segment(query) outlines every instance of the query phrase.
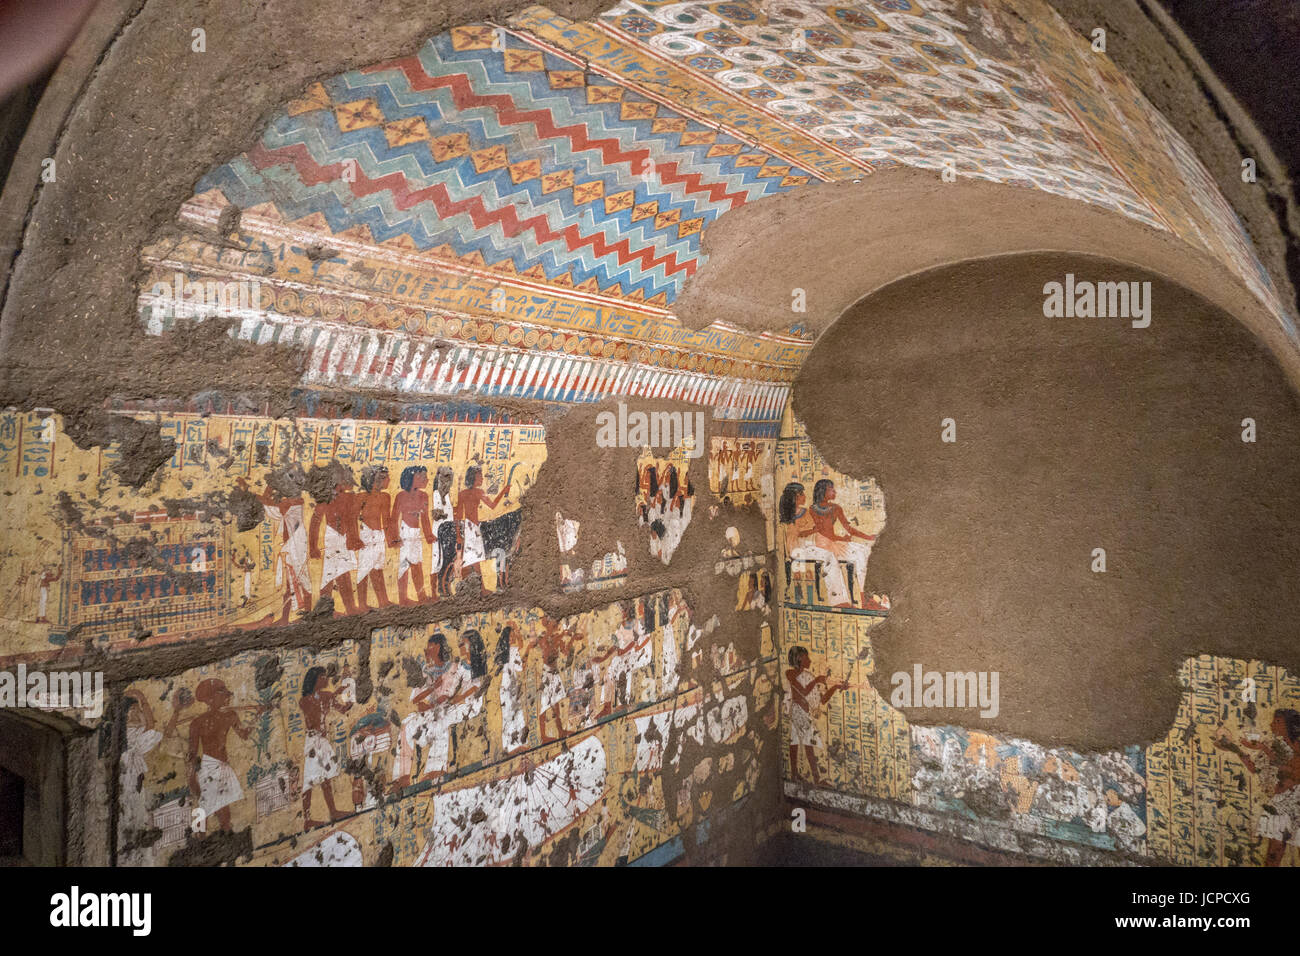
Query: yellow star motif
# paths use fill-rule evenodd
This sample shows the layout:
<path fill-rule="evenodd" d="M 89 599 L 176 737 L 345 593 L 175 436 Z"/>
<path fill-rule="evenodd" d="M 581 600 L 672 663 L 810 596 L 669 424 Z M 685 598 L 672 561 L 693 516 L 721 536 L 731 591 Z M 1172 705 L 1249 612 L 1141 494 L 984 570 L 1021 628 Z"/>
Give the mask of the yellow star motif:
<path fill-rule="evenodd" d="M 600 181 L 592 181 L 574 187 L 574 204 L 581 204 L 593 201 L 602 197 L 604 193 L 604 184 Z"/>
<path fill-rule="evenodd" d="M 340 129 L 345 132 L 377 125 L 383 122 L 384 117 L 376 101 L 372 99 L 364 99 L 347 103 L 340 104 L 335 107 L 335 113 Z"/>
<path fill-rule="evenodd" d="M 592 104 L 620 102 L 624 92 L 623 87 L 612 85 L 607 86 L 588 86 L 587 91 L 587 103 Z"/>
<path fill-rule="evenodd" d="M 468 155 L 469 149 L 469 139 L 467 134 L 459 133 L 436 138 L 430 144 L 430 148 L 435 161 L 442 162 Z"/>
<path fill-rule="evenodd" d="M 545 68 L 544 57 L 541 51 L 534 51 L 515 49 L 506 49 L 504 53 L 504 67 L 507 72 L 541 71 Z"/>
<path fill-rule="evenodd" d="M 548 78 L 553 89 L 578 88 L 584 86 L 584 73 L 580 71 L 549 71 Z"/>
<path fill-rule="evenodd" d="M 307 90 L 303 97 L 291 101 L 288 106 L 289 115 L 293 116 L 312 111 L 329 108 L 331 101 L 322 83 L 313 83 Z"/>
<path fill-rule="evenodd" d="M 451 30 L 453 48 L 458 51 L 482 49 L 490 49 L 498 35 L 497 28 L 486 25 L 457 26 Z"/>
<path fill-rule="evenodd" d="M 383 129 L 389 146 L 396 147 L 429 139 L 429 131 L 423 118 L 416 116 L 386 124 Z"/>
<path fill-rule="evenodd" d="M 633 207 L 635 196 L 634 191 L 628 190 L 607 196 L 605 202 L 605 209 L 607 216 Z"/>
<path fill-rule="evenodd" d="M 507 163 L 507 154 L 504 146 L 497 146 L 478 150 L 470 155 L 477 172 L 481 173 L 505 167 Z"/>

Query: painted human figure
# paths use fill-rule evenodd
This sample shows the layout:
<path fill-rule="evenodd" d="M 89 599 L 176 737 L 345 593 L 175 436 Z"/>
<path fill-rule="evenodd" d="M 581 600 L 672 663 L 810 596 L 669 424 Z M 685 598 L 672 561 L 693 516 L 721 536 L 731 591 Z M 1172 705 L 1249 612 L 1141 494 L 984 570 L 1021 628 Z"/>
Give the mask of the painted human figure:
<path fill-rule="evenodd" d="M 63 570 L 60 566 L 56 568 L 46 568 L 41 574 L 39 580 L 38 615 L 36 623 L 49 623 L 47 618 L 49 591 L 50 586 L 61 578 Z"/>
<path fill-rule="evenodd" d="M 668 528 L 662 520 L 656 518 L 649 523 L 649 532 L 650 536 L 649 549 L 652 557 L 660 558 L 664 564 L 668 564 L 672 553 L 667 547 L 668 535 Z"/>
<path fill-rule="evenodd" d="M 616 706 L 622 708 L 631 703 L 628 699 L 630 677 L 637 664 L 640 652 L 645 645 L 639 638 L 634 608 L 628 605 L 619 604 L 624 619 L 614 634 L 614 642 L 605 654 L 592 658 L 599 665 L 603 665 L 604 678 L 601 690 L 601 708 L 597 715 L 597 719 L 611 715 Z M 652 634 L 645 637 L 648 642 Z"/>
<path fill-rule="evenodd" d="M 434 554 L 430 569 L 431 586 L 436 598 L 449 596 L 449 578 L 456 559 L 457 530 L 453 515 L 454 511 L 451 496 L 454 473 L 450 467 L 445 465 L 438 468 L 435 477 L 431 506 L 434 541 Z"/>
<path fill-rule="evenodd" d="M 727 444 L 724 440 L 717 457 L 717 468 L 719 484 L 719 495 L 727 495 L 730 489 L 731 461 L 732 454 L 729 449 Z"/>
<path fill-rule="evenodd" d="M 694 498 L 694 490 L 688 474 L 681 474 L 676 466 L 669 461 L 660 470 L 663 479 L 656 482 L 656 491 L 651 500 L 643 524 L 648 522 L 650 533 L 649 547 L 651 555 L 668 564 L 691 520 Z M 646 469 L 652 472 L 657 468 L 652 465 Z"/>
<path fill-rule="evenodd" d="M 359 517 L 359 534 L 361 541 L 357 571 L 357 598 L 360 611 L 369 610 L 369 593 L 372 589 L 379 609 L 393 605 L 386 592 L 385 570 L 392 513 L 391 496 L 387 491 L 390 481 L 389 470 L 383 466 L 369 466 L 362 469 L 360 481 L 362 489 Z"/>
<path fill-rule="evenodd" d="M 233 695 L 220 678 L 205 678 L 195 689 L 194 698 L 207 705 L 208 710 L 194 718 L 190 725 L 188 746 L 189 790 L 207 817 L 216 816 L 221 830 L 231 830 L 230 805 L 244 796 L 237 776 L 228 761 L 227 744 L 228 733 L 232 730 L 243 740 L 249 740 L 251 729 L 243 725 L 235 709 L 230 706 Z M 254 708 L 259 714 L 268 708 L 260 705 Z"/>
<path fill-rule="evenodd" d="M 799 771 L 798 750 L 803 747 L 812 775 L 812 783 L 819 786 L 823 783 L 816 758 L 816 751 L 824 747 L 816 722 L 821 708 L 834 694 L 847 686 L 845 682 L 829 683 L 827 675 L 814 675 L 811 670 L 811 660 L 808 651 L 803 646 L 794 646 L 788 653 L 789 668 L 786 673 L 789 690 L 789 705 L 791 736 L 789 748 L 792 774 L 795 779 L 804 779 Z"/>
<path fill-rule="evenodd" d="M 648 691 L 653 694 L 654 678 L 654 652 L 653 641 L 656 628 L 655 617 L 658 603 L 648 603 L 645 598 L 636 598 L 632 622 L 633 642 L 628 656 L 626 701 L 630 707 L 634 702 L 634 694 L 643 695 Z M 638 680 L 638 675 L 644 676 L 644 681 Z"/>
<path fill-rule="evenodd" d="M 461 551 L 460 561 L 461 567 L 460 578 L 466 577 L 471 569 L 487 559 L 479 518 L 480 505 L 493 510 L 509 492 L 511 485 L 507 482 L 494 498 L 489 498 L 480 486 L 483 471 L 476 465 L 471 465 L 465 473 L 465 487 L 458 496 L 454 514 Z M 481 584 L 481 593 L 487 594 L 486 587 Z"/>
<path fill-rule="evenodd" d="M 406 606 L 427 601 L 423 588 L 424 544 L 433 542 L 433 532 L 430 524 L 428 496 L 424 490 L 428 483 L 427 469 L 422 466 L 407 466 L 399 478 L 401 489 L 395 497 L 389 523 L 389 545 L 400 545 L 398 573 L 398 604 Z M 407 597 L 408 581 L 414 584 L 415 600 Z"/>
<path fill-rule="evenodd" d="M 846 607 L 850 604 L 843 576 L 840 572 L 838 559 L 830 549 L 819 543 L 815 520 L 807 508 L 805 489 L 801 483 L 791 481 L 784 489 L 778 506 L 778 519 L 784 530 L 785 538 L 785 552 L 788 561 L 808 561 L 824 565 L 828 603 L 834 607 Z M 811 599 L 806 598 L 804 603 L 813 604 Z M 791 569 L 787 566 L 787 579 Z"/>
<path fill-rule="evenodd" d="M 335 461 L 331 466 L 333 480 L 332 497 L 327 501 L 318 504 L 313 513 L 309 528 L 310 558 L 322 560 L 321 582 L 318 599 L 325 602 L 336 588 L 342 598 L 346 615 L 355 614 L 357 609 L 351 576 L 358 571 L 358 553 L 362 548 L 359 524 L 361 497 L 353 490 L 354 482 L 351 470 Z M 321 547 L 319 529 L 324 526 L 324 541 Z"/>
<path fill-rule="evenodd" d="M 301 489 L 306 477 L 298 470 L 278 476 L 274 483 L 269 477 L 260 499 L 267 515 L 279 527 L 280 546 L 276 560 L 276 585 L 284 588 L 282 611 L 278 623 L 282 625 L 288 622 L 291 611 L 310 611 L 310 580 L 308 572 L 308 533 L 304 518 L 304 501 Z M 247 483 L 242 479 L 237 479 L 237 484 L 247 491 Z M 272 613 L 263 622 L 268 623 L 275 619 Z"/>
<path fill-rule="evenodd" d="M 655 502 L 661 515 L 665 513 L 669 504 L 678 496 L 680 483 L 678 469 L 672 462 L 666 462 L 660 472 L 658 493 Z"/>
<path fill-rule="evenodd" d="M 422 669 L 425 679 L 421 686 L 412 691 L 411 698 L 417 710 L 403 719 L 399 736 L 399 751 L 393 767 L 393 789 L 397 790 L 410 785 L 415 775 L 414 758 L 417 747 L 422 750 L 426 758 L 421 774 L 429 772 L 439 756 L 434 751 L 440 735 L 440 725 L 446 718 L 445 706 L 460 692 L 462 673 L 455 660 L 450 656 L 445 636 L 441 633 L 434 633 L 426 644 L 425 659 Z"/>
<path fill-rule="evenodd" d="M 1300 847 L 1300 711 L 1288 708 L 1275 711 L 1271 724 L 1271 740 L 1242 740 L 1235 744 L 1222 733 L 1214 745 L 1238 755 L 1249 770 L 1272 783 L 1272 794 L 1265 805 L 1265 812 L 1257 821 L 1256 833 L 1267 840 L 1265 866 L 1279 866 L 1288 846 Z M 1257 752 L 1248 755 L 1247 749 Z"/>
<path fill-rule="evenodd" d="M 243 593 L 240 607 L 246 607 L 251 599 L 252 591 L 252 577 L 256 566 L 251 551 L 246 550 L 242 552 L 236 552 L 232 563 L 242 574 Z"/>
<path fill-rule="evenodd" d="M 836 489 L 831 479 L 821 479 L 814 485 L 812 506 L 810 510 L 816 529 L 818 544 L 834 553 L 841 563 L 853 563 L 860 606 L 865 607 L 869 596 L 865 592 L 865 583 L 867 564 L 875 537 L 859 531 L 848 519 L 843 510 L 836 502 Z M 836 532 L 837 523 L 846 533 L 841 535 Z"/>
<path fill-rule="evenodd" d="M 320 786 L 330 817 L 329 822 L 334 822 L 346 815 L 335 807 L 333 781 L 340 773 L 342 765 L 334 746 L 328 737 L 327 718 L 331 710 L 344 713 L 352 707 L 351 701 L 339 703 L 341 695 L 328 689 L 331 681 L 325 667 L 310 667 L 304 676 L 299 705 L 304 717 L 305 732 L 302 784 L 304 831 L 324 825 L 323 821 L 314 821 L 311 816 L 312 793 L 315 787 Z"/>
<path fill-rule="evenodd" d="M 559 622 L 543 614 L 535 642 L 541 653 L 543 668 L 543 678 L 539 724 L 539 735 L 543 743 L 554 741 L 568 733 L 563 720 L 562 708 L 568 698 L 563 672 L 564 668 L 562 658 L 570 654 L 572 647 L 571 636 L 562 630 Z M 553 734 L 548 728 L 548 720 L 554 724 L 556 730 Z"/>
<path fill-rule="evenodd" d="M 666 697 L 675 691 L 679 682 L 679 659 L 680 655 L 677 636 L 689 622 L 689 615 L 684 604 L 674 592 L 668 599 L 668 609 L 662 629 L 660 655 L 660 695 Z"/>
<path fill-rule="evenodd" d="M 154 715 L 143 693 L 129 689 L 123 696 L 123 703 L 127 708 L 125 727 L 125 744 L 120 762 L 119 791 L 121 802 L 119 825 L 128 836 L 134 831 L 141 831 L 149 828 L 150 820 L 143 785 L 148 773 L 146 757 L 174 728 L 179 713 L 175 710 L 167 726 L 161 731 L 155 728 Z"/>
<path fill-rule="evenodd" d="M 671 518 L 675 518 L 683 523 L 683 531 L 685 523 L 689 522 L 695 494 L 693 485 L 688 470 L 674 474 L 670 487 L 670 494 L 667 500 L 666 514 Z"/>
<path fill-rule="evenodd" d="M 749 490 L 753 490 L 754 485 L 753 481 L 754 467 L 757 457 L 757 452 L 753 443 L 745 443 L 744 448 L 743 479 L 745 488 Z"/>
<path fill-rule="evenodd" d="M 425 767 L 425 775 L 441 776 L 450 772 L 455 758 L 451 751 L 452 733 L 459 725 L 481 713 L 488 679 L 486 649 L 480 632 L 474 629 L 466 629 L 459 638 L 456 689 L 443 705 L 441 718 L 437 723 Z"/>
<path fill-rule="evenodd" d="M 637 466 L 635 491 L 639 521 L 643 524 L 651 518 L 651 511 L 658 496 L 658 469 L 652 460 L 651 463 Z"/>
<path fill-rule="evenodd" d="M 502 749 L 508 756 L 526 747 L 528 738 L 528 726 L 523 704 L 523 681 L 528 654 L 533 644 L 522 636 L 519 629 L 507 624 L 501 629 L 494 658 L 500 674 L 498 693 L 502 716 Z"/>
<path fill-rule="evenodd" d="M 594 718 L 593 705 L 597 698 L 597 691 L 601 684 L 599 667 L 592 659 L 587 645 L 588 636 L 583 618 L 579 617 L 574 629 L 569 657 L 572 664 L 568 702 L 573 731 L 590 726 Z"/>
<path fill-rule="evenodd" d="M 352 800 L 356 811 L 371 809 L 378 803 L 381 789 L 377 777 L 373 772 L 378 761 L 389 752 L 392 728 L 388 718 L 388 702 L 384 695 L 376 693 L 370 710 L 356 721 L 349 734 L 348 743 L 349 755 L 361 759 L 351 762 Z"/>

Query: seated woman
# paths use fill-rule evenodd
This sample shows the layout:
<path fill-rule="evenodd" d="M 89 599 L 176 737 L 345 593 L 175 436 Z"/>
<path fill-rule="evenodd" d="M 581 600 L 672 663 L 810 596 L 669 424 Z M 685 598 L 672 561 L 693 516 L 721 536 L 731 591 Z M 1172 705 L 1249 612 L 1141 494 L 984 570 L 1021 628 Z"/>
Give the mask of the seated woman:
<path fill-rule="evenodd" d="M 779 503 L 778 516 L 785 533 L 785 549 L 787 560 L 820 562 L 826 566 L 827 597 L 831 605 L 837 607 L 846 607 L 850 606 L 838 560 L 834 552 L 818 540 L 816 524 L 811 513 L 806 506 L 806 496 L 804 486 L 797 482 L 790 482 L 784 489 Z"/>

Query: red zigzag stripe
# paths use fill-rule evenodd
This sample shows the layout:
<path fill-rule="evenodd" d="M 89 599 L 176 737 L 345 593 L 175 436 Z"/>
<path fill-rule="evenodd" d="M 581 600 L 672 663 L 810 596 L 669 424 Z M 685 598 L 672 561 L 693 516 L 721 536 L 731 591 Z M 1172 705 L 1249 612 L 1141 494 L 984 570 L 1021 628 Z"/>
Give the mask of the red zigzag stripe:
<path fill-rule="evenodd" d="M 577 151 L 595 148 L 599 150 L 606 165 L 627 161 L 633 171 L 643 168 L 641 163 L 652 156 L 648 149 L 625 153 L 615 139 L 589 139 L 585 125 L 557 127 L 550 112 L 545 110 L 520 110 L 508 94 L 481 95 L 474 92 L 466 75 L 462 74 L 431 78 L 423 69 L 418 57 L 413 56 L 363 70 L 369 73 L 398 69 L 404 73 L 413 92 L 445 87 L 449 90 L 458 109 L 486 106 L 495 109 L 502 126 L 531 123 L 544 138 L 566 137 Z M 655 165 L 656 174 L 664 183 L 682 183 L 688 193 L 705 193 L 715 204 L 729 199 L 732 209 L 744 204 L 747 197 L 742 193 L 729 193 L 722 183 L 705 184 L 699 173 L 681 174 L 675 161 Z"/>
<path fill-rule="evenodd" d="M 506 238 L 514 238 L 529 229 L 542 242 L 563 242 L 568 249 L 575 251 L 590 245 L 599 258 L 615 255 L 620 265 L 636 261 L 645 272 L 664 264 L 668 275 L 684 272 L 689 278 L 698 266 L 696 260 L 679 261 L 675 252 L 656 258 L 649 247 L 633 252 L 628 239 L 609 245 L 599 233 L 583 237 L 575 224 L 558 233 L 551 229 L 545 216 L 540 214 L 525 220 L 519 219 L 513 206 L 508 204 L 497 210 L 488 209 L 478 196 L 456 201 L 442 184 L 412 191 L 401 173 L 394 173 L 372 180 L 358 167 L 354 171 L 357 181 L 348 184 L 353 194 L 359 197 L 386 192 L 390 194 L 397 209 L 408 209 L 422 202 L 432 202 L 440 218 L 446 219 L 461 213 L 467 213 L 477 229 L 499 223 Z M 249 161 L 258 169 L 286 163 L 293 165 L 304 185 L 315 185 L 342 179 L 343 167 L 342 163 L 325 166 L 318 165 L 303 143 L 270 150 L 259 143 L 246 154 Z"/>

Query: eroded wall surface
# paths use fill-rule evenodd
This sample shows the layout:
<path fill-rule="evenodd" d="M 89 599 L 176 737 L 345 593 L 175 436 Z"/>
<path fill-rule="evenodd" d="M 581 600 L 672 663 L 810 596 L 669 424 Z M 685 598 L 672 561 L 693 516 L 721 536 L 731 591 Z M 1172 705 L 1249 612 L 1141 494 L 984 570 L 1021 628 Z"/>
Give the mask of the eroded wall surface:
<path fill-rule="evenodd" d="M 316 392 L 299 392 L 290 414 L 275 419 L 248 399 L 208 395 L 187 404 L 120 403 L 114 411 L 149 421 L 169 440 L 170 456 L 137 488 L 122 479 L 120 445 L 79 449 L 53 412 L 5 413 L 6 585 L 15 596 L 5 628 L 7 674 L 97 673 L 108 678 L 103 711 L 86 699 L 39 701 L 98 734 L 112 769 L 113 857 L 118 864 L 658 864 L 680 859 L 739 860 L 753 850 L 769 798 L 753 793 L 771 759 L 778 709 L 771 614 L 761 602 L 737 600 L 750 568 L 767 573 L 760 509 L 711 494 L 704 451 L 692 455 L 693 438 L 656 456 L 634 445 L 597 452 L 593 421 L 571 422 L 573 440 L 556 442 L 541 421 L 476 404 L 336 406 Z M 583 501 L 591 464 L 613 500 Z M 560 569 L 610 547 L 584 578 Z M 521 503 L 534 493 L 544 499 L 529 511 L 529 536 Z"/>
<path fill-rule="evenodd" d="M 707 686 L 684 676 L 692 659 L 713 651 L 682 592 L 675 589 L 557 620 L 536 609 L 469 614 L 422 626 L 374 629 L 365 645 L 349 640 L 327 650 L 265 651 L 253 648 L 208 667 L 129 684 L 118 823 L 118 861 L 128 865 L 216 861 L 227 855 L 258 864 L 343 865 L 655 864 L 680 858 L 683 838 L 705 844 L 710 825 L 725 828 L 759 781 L 764 738 L 777 719 L 772 667 L 757 662 L 721 661 Z M 196 814 L 206 819 L 207 833 L 196 839 L 191 832 Z"/>

